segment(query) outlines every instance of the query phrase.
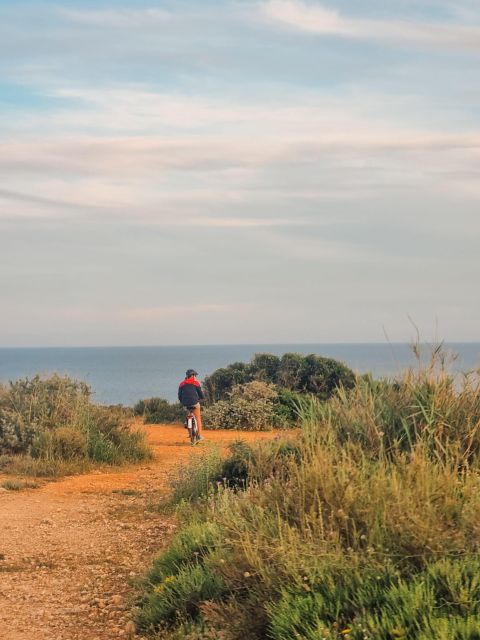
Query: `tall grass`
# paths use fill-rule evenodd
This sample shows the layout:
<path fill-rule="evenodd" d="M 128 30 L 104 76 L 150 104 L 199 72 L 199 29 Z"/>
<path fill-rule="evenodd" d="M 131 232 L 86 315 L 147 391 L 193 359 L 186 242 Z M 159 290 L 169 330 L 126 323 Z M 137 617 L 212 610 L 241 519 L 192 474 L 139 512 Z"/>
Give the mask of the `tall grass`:
<path fill-rule="evenodd" d="M 204 581 L 217 586 L 205 595 L 197 589 L 192 614 L 184 604 L 181 615 L 164 616 L 161 607 L 144 609 L 140 621 L 144 628 L 163 628 L 161 637 L 177 637 L 183 628 L 186 638 L 209 638 L 218 633 L 226 640 L 255 639 L 289 640 L 346 637 L 356 640 L 431 639 L 479 640 L 480 636 L 480 438 L 479 434 L 480 408 L 478 383 L 468 377 L 459 389 L 447 375 L 427 367 L 396 382 L 361 379 L 354 390 L 340 391 L 326 404 L 310 398 L 299 405 L 303 430 L 289 446 L 291 453 L 280 458 L 265 450 L 265 444 L 252 448 L 245 491 L 221 486 L 192 511 L 195 529 L 211 527 L 209 545 L 196 559 L 177 550 L 178 558 L 170 575 L 191 570 L 200 565 Z M 163 589 L 155 591 L 160 583 L 152 573 L 145 592 L 162 601 Z M 188 523 L 180 536 L 196 536 Z M 189 599 L 188 589 L 183 587 L 183 597 Z M 279 442 L 269 445 L 275 451 Z M 196 583 L 192 573 L 190 587 Z"/>
<path fill-rule="evenodd" d="M 359 379 L 354 390 L 339 389 L 336 395 L 327 403 L 322 403 L 312 396 L 299 398 L 298 405 L 304 427 L 310 430 L 314 438 L 322 435 L 322 430 L 331 430 L 339 447 L 348 443 L 356 443 L 373 456 L 383 454 L 395 457 L 398 453 L 412 451 L 417 443 L 427 448 L 432 455 L 447 460 L 454 454 L 465 464 L 477 459 L 480 452 L 480 385 L 476 375 L 465 376 L 460 385 L 455 378 L 445 373 L 436 373 L 431 368 L 419 373 L 408 371 L 400 381 L 381 380 L 376 381 L 368 377 Z"/>
<path fill-rule="evenodd" d="M 142 433 L 132 430 L 130 416 L 126 410 L 114 407 L 102 407 L 93 404 L 90 399 L 90 390 L 85 384 L 66 377 L 55 375 L 48 378 L 35 377 L 16 381 L 7 387 L 0 387 L 0 463 L 3 471 L 22 472 L 32 475 L 58 475 L 65 472 L 82 470 L 95 463 L 115 464 L 145 459 L 151 455 Z"/>

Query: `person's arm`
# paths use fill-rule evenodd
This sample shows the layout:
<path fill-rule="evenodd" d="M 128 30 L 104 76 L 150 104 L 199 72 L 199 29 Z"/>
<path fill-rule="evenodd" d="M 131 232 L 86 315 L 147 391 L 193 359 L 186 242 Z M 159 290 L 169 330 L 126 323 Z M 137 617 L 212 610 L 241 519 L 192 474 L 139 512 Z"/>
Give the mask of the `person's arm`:
<path fill-rule="evenodd" d="M 204 394 L 201 386 L 199 385 L 197 388 L 197 392 L 199 399 L 200 400 L 206 399 Z"/>
<path fill-rule="evenodd" d="M 182 386 L 179 386 L 178 391 L 178 399 L 181 404 L 182 402 Z"/>

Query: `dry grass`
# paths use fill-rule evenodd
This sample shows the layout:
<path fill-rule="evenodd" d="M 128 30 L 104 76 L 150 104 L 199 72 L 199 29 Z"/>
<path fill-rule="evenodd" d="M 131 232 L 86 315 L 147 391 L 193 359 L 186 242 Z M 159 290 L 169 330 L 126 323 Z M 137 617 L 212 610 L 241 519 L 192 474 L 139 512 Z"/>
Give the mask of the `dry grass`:
<path fill-rule="evenodd" d="M 65 377 L 54 375 L 49 378 L 34 377 L 16 381 L 7 387 L 0 385 L 0 471 L 21 475 L 58 477 L 66 474 L 86 471 L 94 464 L 118 464 L 149 459 L 151 453 L 145 442 L 144 434 L 131 428 L 131 415 L 122 408 L 96 406 L 90 400 L 90 390 L 84 383 Z"/>
<path fill-rule="evenodd" d="M 11 491 L 18 491 L 26 489 L 31 489 L 38 488 L 40 485 L 37 483 L 29 481 L 18 479 L 20 480 L 7 480 L 3 482 L 0 486 L 5 489 Z"/>
<path fill-rule="evenodd" d="M 447 375 L 427 367 L 416 374 L 409 373 L 399 382 L 360 380 L 355 390 L 340 392 L 326 404 L 310 398 L 300 405 L 303 428 L 295 440 L 280 448 L 288 455 L 271 455 L 278 442 L 252 448 L 246 491 L 221 487 L 209 492 L 199 486 L 197 494 L 205 496 L 190 513 L 181 540 L 172 547 L 175 560 L 164 573 L 151 574 L 141 621 L 145 628 L 166 625 L 161 637 L 212 638 L 219 634 L 225 639 L 317 640 L 344 636 L 356 640 L 391 640 L 395 638 L 452 640 L 478 640 L 480 624 L 480 391 L 477 382 L 467 378 L 459 389 Z M 182 615 L 164 613 L 173 596 L 183 600 Z M 209 527 L 210 537 L 199 550 L 195 545 L 204 527 Z M 204 482 L 201 468 L 193 474 Z"/>

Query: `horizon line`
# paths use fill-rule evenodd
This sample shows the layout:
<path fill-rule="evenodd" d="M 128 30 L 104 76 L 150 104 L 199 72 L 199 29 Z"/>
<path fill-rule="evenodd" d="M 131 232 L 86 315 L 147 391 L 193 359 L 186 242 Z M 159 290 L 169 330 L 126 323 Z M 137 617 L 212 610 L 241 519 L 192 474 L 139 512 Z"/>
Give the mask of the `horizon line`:
<path fill-rule="evenodd" d="M 0 345 L 0 349 L 6 350 L 11 349 L 110 349 L 128 349 L 137 348 L 141 349 L 156 348 L 186 348 L 209 347 L 246 347 L 253 346 L 265 347 L 288 346 L 318 346 L 373 345 L 410 345 L 415 344 L 415 340 L 407 341 L 398 341 L 387 340 L 375 342 L 368 341 L 322 342 L 274 342 L 270 343 L 266 342 L 213 343 L 191 344 L 137 344 L 119 345 L 117 344 L 93 345 L 7 345 L 9 346 Z M 425 345 L 436 345 L 440 344 L 451 345 L 457 345 L 480 344 L 480 339 L 476 340 L 421 340 L 418 344 Z"/>

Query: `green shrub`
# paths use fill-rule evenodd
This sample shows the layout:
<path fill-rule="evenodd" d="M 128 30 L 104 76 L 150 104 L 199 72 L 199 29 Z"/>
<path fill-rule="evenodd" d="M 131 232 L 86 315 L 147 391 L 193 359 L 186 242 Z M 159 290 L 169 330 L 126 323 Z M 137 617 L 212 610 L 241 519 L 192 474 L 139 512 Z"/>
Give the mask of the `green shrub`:
<path fill-rule="evenodd" d="M 187 618 L 194 619 L 200 614 L 200 605 L 204 602 L 214 599 L 223 593 L 223 581 L 203 564 L 195 563 L 183 567 L 176 575 L 168 576 L 162 583 L 157 585 L 147 597 L 138 619 L 140 628 L 145 629 L 153 628 Z"/>
<path fill-rule="evenodd" d="M 72 380 L 70 378 L 55 375 L 44 380 L 39 376 L 23 379 L 10 383 L 8 387 L 3 387 L 0 396 L 0 453 L 27 453 L 33 442 L 39 430 L 71 425 L 76 419 L 78 412 L 89 403 L 90 390 L 85 383 Z"/>
<path fill-rule="evenodd" d="M 273 425 L 277 428 L 290 428 L 296 425 L 299 419 L 299 407 L 300 395 L 287 389 L 279 389 L 278 394 L 274 401 L 273 412 Z"/>
<path fill-rule="evenodd" d="M 311 354 L 306 356 L 295 353 L 287 353 L 280 357 L 270 354 L 256 354 L 249 364 L 241 363 L 236 363 L 217 370 L 207 377 L 204 384 L 209 404 L 227 399 L 234 388 L 239 385 L 244 385 L 254 380 L 276 385 L 279 389 L 285 389 L 299 393 L 310 393 L 323 400 L 327 399 L 333 395 L 338 387 L 351 388 L 355 385 L 355 375 L 347 366 L 335 360 Z"/>
<path fill-rule="evenodd" d="M 70 427 L 58 427 L 60 428 L 40 431 L 33 443 L 31 449 L 31 455 L 35 458 L 41 458 L 45 460 L 51 460 L 55 459 L 62 460 L 82 459 L 87 457 L 87 439 L 86 434 L 78 429 Z"/>
<path fill-rule="evenodd" d="M 33 477 L 33 478 L 42 477 L 54 478 L 77 473 L 85 473 L 91 470 L 93 463 L 89 458 L 67 460 L 40 458 L 34 458 L 29 455 L 4 455 L 0 457 L 0 470 L 10 475 Z"/>
<path fill-rule="evenodd" d="M 87 385 L 69 378 L 55 375 L 44 379 L 39 376 L 20 380 L 0 389 L 0 454 L 4 456 L 5 464 L 9 469 L 20 468 L 30 469 L 34 475 L 56 475 L 63 469 L 74 469 L 74 462 L 90 461 L 112 463 L 145 459 L 151 455 L 145 443 L 143 434 L 131 430 L 127 411 L 122 407 L 100 407 L 90 403 L 90 391 Z"/>
<path fill-rule="evenodd" d="M 175 423 L 182 422 L 185 417 L 185 408 L 179 403 L 170 404 L 166 399 L 155 397 L 142 400 L 136 403 L 133 410 L 135 415 L 142 416 L 146 424 L 171 423 Z"/>
<path fill-rule="evenodd" d="M 230 444 L 230 455 L 224 461 L 219 474 L 215 479 L 219 483 L 230 488 L 245 489 L 250 475 L 251 466 L 254 461 L 252 447 L 243 441 L 238 441 Z"/>
<path fill-rule="evenodd" d="M 84 426 L 87 436 L 87 446 L 89 458 L 97 462 L 104 462 L 108 464 L 121 464 L 125 462 L 149 459 L 152 454 L 145 440 L 145 435 L 140 431 L 132 430 L 130 422 L 122 419 L 118 414 L 102 407 L 93 406 L 85 418 Z"/>
<path fill-rule="evenodd" d="M 165 629 L 165 627 L 158 629 L 158 631 L 149 637 L 155 640 L 164 640 L 168 637 L 168 640 L 225 640 L 225 635 L 216 632 L 208 627 L 200 620 L 193 622 L 188 620 L 171 629 Z"/>
<path fill-rule="evenodd" d="M 235 490 L 247 488 L 249 481 L 260 485 L 280 473 L 285 474 L 287 470 L 285 462 L 292 458 L 299 461 L 301 454 L 300 448 L 293 440 L 277 438 L 272 441 L 258 443 L 254 446 L 240 440 L 229 445 L 230 454 L 224 461 L 219 476 L 215 478 L 215 482 L 223 487 L 227 487 Z"/>
<path fill-rule="evenodd" d="M 234 386 L 227 399 L 219 401 L 205 409 L 203 413 L 203 421 L 205 428 L 216 429 L 230 429 L 259 431 L 272 429 L 274 421 L 274 401 L 278 395 L 274 386 L 260 381 L 254 381 L 241 385 Z"/>
<path fill-rule="evenodd" d="M 251 467 L 255 464 L 251 446 L 240 440 L 229 445 L 230 454 L 225 458 L 217 448 L 209 448 L 196 456 L 185 465 L 178 468 L 171 478 L 171 502 L 176 505 L 204 498 L 216 492 L 219 487 L 227 487 L 239 489 L 244 489 L 251 474 Z"/>
<path fill-rule="evenodd" d="M 152 568 L 148 575 L 142 602 L 143 606 L 137 621 L 141 629 L 152 629 L 162 626 L 168 626 L 186 619 L 195 619 L 200 613 L 201 603 L 218 598 L 223 594 L 224 588 L 222 579 L 205 561 L 218 543 L 218 531 L 214 524 L 194 522 L 174 538 L 168 551 L 155 560 Z"/>
<path fill-rule="evenodd" d="M 385 567 L 371 567 L 324 576 L 319 584 L 304 584 L 308 590 L 284 591 L 278 601 L 268 606 L 270 637 L 274 640 L 288 640 L 299 637 L 309 640 L 315 640 L 320 637 L 331 637 L 332 631 L 345 635 L 353 640 L 362 640 L 366 637 L 387 639 L 402 638 L 425 638 L 430 633 L 430 638 L 473 638 L 472 632 L 480 633 L 478 625 L 480 608 L 478 578 L 479 556 L 467 561 L 445 560 L 433 564 L 425 571 L 406 579 Z M 435 581 L 438 570 L 452 587 L 446 590 Z M 452 632 L 450 636 L 445 635 L 447 631 Z"/>
<path fill-rule="evenodd" d="M 222 368 L 218 369 L 210 375 L 206 377 L 203 386 L 209 403 L 214 403 L 226 398 L 228 394 L 236 385 L 245 384 L 249 382 L 253 379 L 249 365 L 241 362 L 237 362 Z"/>
<path fill-rule="evenodd" d="M 303 356 L 293 353 L 287 353 L 282 356 L 276 382 L 280 386 L 301 393 L 310 393 L 323 400 L 330 398 L 338 388 L 354 388 L 356 378 L 353 372 L 342 363 L 330 358 L 326 358 L 314 355 Z"/>

